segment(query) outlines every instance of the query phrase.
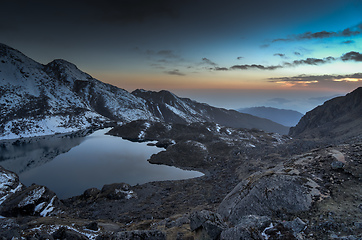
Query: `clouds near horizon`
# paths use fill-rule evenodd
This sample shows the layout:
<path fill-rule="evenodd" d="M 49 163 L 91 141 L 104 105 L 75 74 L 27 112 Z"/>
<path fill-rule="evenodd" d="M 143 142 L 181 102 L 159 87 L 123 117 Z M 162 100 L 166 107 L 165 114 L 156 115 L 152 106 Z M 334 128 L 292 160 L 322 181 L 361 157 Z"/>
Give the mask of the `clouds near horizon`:
<path fill-rule="evenodd" d="M 300 34 L 291 35 L 285 38 L 280 38 L 274 39 L 271 41 L 272 43 L 277 42 L 285 42 L 296 41 L 305 40 L 318 39 L 322 39 L 336 37 L 350 37 L 360 35 L 362 34 L 362 23 L 361 23 L 357 25 L 340 31 L 325 31 L 325 30 L 317 32 L 307 32 Z"/>

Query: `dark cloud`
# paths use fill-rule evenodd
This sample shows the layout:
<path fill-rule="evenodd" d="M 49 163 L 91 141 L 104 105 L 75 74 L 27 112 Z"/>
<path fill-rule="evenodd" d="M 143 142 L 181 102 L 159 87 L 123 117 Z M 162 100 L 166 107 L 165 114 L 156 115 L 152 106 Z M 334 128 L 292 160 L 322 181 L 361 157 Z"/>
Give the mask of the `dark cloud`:
<path fill-rule="evenodd" d="M 217 66 L 217 64 L 216 63 L 212 61 L 207 58 L 202 58 L 203 63 L 213 66 Z"/>
<path fill-rule="evenodd" d="M 235 65 L 231 67 L 230 66 L 230 70 L 246 70 L 251 69 L 268 70 L 274 70 L 280 68 L 282 68 L 283 67 L 279 65 L 277 66 L 267 66 L 255 64 L 250 65 L 244 64 L 246 65 Z"/>
<path fill-rule="evenodd" d="M 230 66 L 230 70 L 246 70 L 250 69 L 269 70 L 273 70 L 288 67 L 292 67 L 302 65 L 317 65 L 329 63 L 338 59 L 331 57 L 323 58 L 324 59 L 313 58 L 308 58 L 306 59 L 296 60 L 292 62 L 285 62 L 281 65 L 274 65 L 266 66 L 257 64 L 253 64 L 249 65 L 250 64 L 239 65 L 235 65 L 231 67 Z M 280 56 L 279 54 L 275 54 L 275 55 Z M 284 56 L 283 54 L 280 55 Z"/>
<path fill-rule="evenodd" d="M 269 44 L 264 44 L 259 47 L 261 48 L 267 48 L 271 45 Z"/>
<path fill-rule="evenodd" d="M 294 55 L 299 56 L 303 55 L 299 52 L 294 52 Z"/>
<path fill-rule="evenodd" d="M 149 56 L 156 56 L 164 58 L 175 59 L 180 59 L 181 57 L 173 52 L 172 50 L 162 50 L 158 51 L 150 50 L 146 50 L 145 54 Z"/>
<path fill-rule="evenodd" d="M 286 55 L 281 53 L 276 53 L 272 55 L 274 56 L 278 56 L 282 58 L 286 58 Z"/>
<path fill-rule="evenodd" d="M 349 40 L 341 42 L 341 44 L 351 44 L 356 42 L 352 40 Z"/>
<path fill-rule="evenodd" d="M 333 32 L 335 31 L 329 31 L 311 32 L 307 32 L 300 34 L 288 36 L 287 38 L 280 38 L 272 40 L 272 42 L 278 42 L 282 41 L 285 42 L 301 40 L 320 39 L 322 39 L 334 37 L 349 37 L 359 35 L 362 33 L 362 23 L 352 28 L 347 28 L 341 31 Z"/>
<path fill-rule="evenodd" d="M 315 58 L 309 58 L 300 60 L 296 60 L 290 63 L 285 62 L 284 65 L 284 66 L 288 67 L 289 66 L 309 65 L 317 65 L 322 64 L 329 63 L 336 60 L 336 59 L 330 56 L 330 57 L 325 58 L 321 59 Z"/>
<path fill-rule="evenodd" d="M 251 69 L 268 70 L 272 70 L 289 67 L 296 67 L 302 65 L 310 65 L 314 66 L 324 64 L 330 63 L 338 60 L 349 61 L 358 61 L 358 62 L 362 61 L 362 53 L 352 51 L 342 55 L 341 57 L 335 58 L 331 56 L 324 58 L 309 58 L 297 60 L 290 62 L 284 62 L 280 65 L 272 65 L 268 66 L 257 64 L 252 64 L 234 65 L 229 68 L 223 67 L 219 67 L 213 62 L 206 58 L 203 58 L 203 61 L 210 65 L 215 66 L 214 68 L 210 68 L 210 70 L 222 71 L 233 70 L 247 70 Z M 285 54 L 277 53 L 273 56 L 279 56 L 285 59 Z M 299 56 L 300 52 L 295 52 L 294 54 Z"/>
<path fill-rule="evenodd" d="M 327 82 L 325 81 L 330 82 L 334 81 L 341 82 L 348 82 L 352 80 L 357 81 L 362 81 L 362 73 L 354 73 L 356 74 L 338 75 L 304 75 L 306 74 L 290 77 L 269 78 L 267 79 L 271 82 Z"/>
<path fill-rule="evenodd" d="M 358 61 L 358 62 L 362 61 L 362 54 L 358 52 L 357 52 L 352 51 L 347 53 L 343 55 L 342 54 L 341 60 L 344 61 Z"/>
<path fill-rule="evenodd" d="M 214 70 L 219 71 L 228 71 L 229 69 L 225 67 L 215 67 Z"/>
<path fill-rule="evenodd" d="M 156 64 L 154 63 L 149 65 L 153 67 L 153 68 L 160 69 L 165 69 L 165 67 L 160 64 Z"/>
<path fill-rule="evenodd" d="M 158 54 L 156 55 L 161 56 L 165 58 L 172 58 L 177 59 L 182 58 L 178 55 L 174 54 L 172 50 L 161 50 L 156 53 Z"/>
<path fill-rule="evenodd" d="M 169 71 L 165 71 L 166 74 L 180 76 L 184 76 L 187 75 L 181 72 L 179 71 L 181 70 L 176 69 Z"/>

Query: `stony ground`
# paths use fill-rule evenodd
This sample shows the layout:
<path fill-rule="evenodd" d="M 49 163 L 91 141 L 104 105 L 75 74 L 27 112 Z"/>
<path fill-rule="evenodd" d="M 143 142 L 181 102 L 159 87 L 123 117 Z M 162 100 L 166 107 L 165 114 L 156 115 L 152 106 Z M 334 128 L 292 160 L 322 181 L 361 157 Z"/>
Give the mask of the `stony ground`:
<path fill-rule="evenodd" d="M 329 146 L 325 143 L 293 139 L 275 134 L 270 134 L 255 130 L 233 129 L 207 123 L 186 125 L 170 125 L 137 121 L 114 129 L 109 133 L 135 141 L 156 140 L 165 150 L 151 157 L 150 163 L 165 164 L 204 172 L 203 177 L 188 180 L 155 182 L 134 186 L 123 184 L 115 184 L 106 186 L 101 189 L 88 189 L 83 195 L 64 200 L 52 200 L 54 195 L 47 191 L 37 197 L 29 197 L 33 190 L 42 188 L 34 185 L 31 189 L 14 190 L 19 184 L 15 180 L 8 184 L 7 191 L 8 195 L 0 195 L 1 199 L 6 196 L 0 210 L 0 214 L 6 218 L 0 218 L 0 235 L 7 240 L 14 236 L 32 239 L 158 239 L 362 239 L 362 189 L 361 185 L 362 163 L 362 143 L 358 141 Z"/>

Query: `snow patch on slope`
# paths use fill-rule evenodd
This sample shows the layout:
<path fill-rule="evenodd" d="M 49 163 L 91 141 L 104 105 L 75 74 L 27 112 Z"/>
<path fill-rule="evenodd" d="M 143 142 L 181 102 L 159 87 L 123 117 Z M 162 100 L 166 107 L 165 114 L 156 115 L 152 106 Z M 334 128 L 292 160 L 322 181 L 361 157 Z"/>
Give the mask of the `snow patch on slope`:
<path fill-rule="evenodd" d="M 0 168 L 0 205 L 13 194 L 21 190 L 23 186 L 19 181 L 17 175 L 13 173 Z"/>

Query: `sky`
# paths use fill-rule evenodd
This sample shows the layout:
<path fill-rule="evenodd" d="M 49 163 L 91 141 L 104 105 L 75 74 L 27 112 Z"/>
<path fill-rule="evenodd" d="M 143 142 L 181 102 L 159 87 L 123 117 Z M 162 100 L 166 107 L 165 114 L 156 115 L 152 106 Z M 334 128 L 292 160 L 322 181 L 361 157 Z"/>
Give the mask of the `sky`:
<path fill-rule="evenodd" d="M 345 94 L 362 85 L 362 0 L 305 0 L 301 1 L 279 0 L 255 0 L 251 1 L 235 0 L 218 1 L 214 0 L 82 0 L 78 1 L 62 0 L 13 0 L 1 2 L 3 12 L 0 16 L 0 42 L 17 49 L 38 62 L 45 64 L 55 59 L 64 59 L 75 64 L 82 70 L 102 81 L 130 91 L 140 88 L 157 91 L 163 89 L 169 90 L 182 97 L 186 97 L 218 107 L 235 108 L 258 106 L 268 106 L 297 110 L 303 113 L 310 110 L 327 99 Z"/>

